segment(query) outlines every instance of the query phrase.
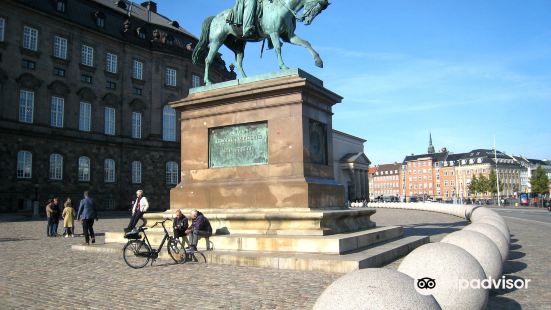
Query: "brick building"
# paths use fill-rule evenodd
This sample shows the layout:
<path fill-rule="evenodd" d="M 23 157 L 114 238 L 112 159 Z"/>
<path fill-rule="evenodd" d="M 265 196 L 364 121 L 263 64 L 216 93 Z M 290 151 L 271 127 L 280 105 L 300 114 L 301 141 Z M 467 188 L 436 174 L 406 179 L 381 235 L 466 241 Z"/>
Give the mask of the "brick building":
<path fill-rule="evenodd" d="M 372 193 L 373 200 L 378 199 L 383 199 L 386 201 L 395 200 L 397 201 L 400 195 L 400 176 L 401 164 L 397 163 L 391 164 L 383 164 L 375 166 L 372 176 L 372 181 L 370 184 L 370 193 Z"/>
<path fill-rule="evenodd" d="M 143 188 L 151 203 L 152 209 L 161 210 L 169 208 L 169 189 L 179 182 L 180 141 L 179 134 L 179 118 L 167 103 L 186 96 L 190 87 L 201 85 L 203 68 L 191 64 L 191 52 L 197 39 L 176 22 L 158 14 L 156 4 L 150 0 L 139 5 L 128 1 L 98 0 L 53 0 L 43 1 L 21 0 L 6 0 L 0 2 L 0 151 L 0 176 L 0 211 L 28 210 L 32 201 L 37 200 L 42 204 L 50 196 L 80 198 L 84 190 L 90 190 L 102 209 L 127 209 L 136 189 Z M 234 79 L 235 73 L 228 71 L 222 60 L 218 57 L 211 76 L 214 81 Z"/>

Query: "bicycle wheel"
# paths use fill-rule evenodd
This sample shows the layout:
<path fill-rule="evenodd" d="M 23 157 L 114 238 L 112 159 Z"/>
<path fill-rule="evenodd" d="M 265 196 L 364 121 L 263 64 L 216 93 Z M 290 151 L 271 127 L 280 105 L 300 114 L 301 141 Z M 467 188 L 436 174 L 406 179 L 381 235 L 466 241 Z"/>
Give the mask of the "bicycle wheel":
<path fill-rule="evenodd" d="M 169 238 L 167 246 L 167 250 L 170 256 L 177 264 L 180 263 L 185 263 L 187 255 L 183 245 L 178 239 L 174 238 Z"/>
<path fill-rule="evenodd" d="M 147 243 L 142 240 L 131 240 L 123 247 L 123 256 L 124 260 L 129 267 L 136 269 L 145 267 L 150 260 L 151 250 Z"/>

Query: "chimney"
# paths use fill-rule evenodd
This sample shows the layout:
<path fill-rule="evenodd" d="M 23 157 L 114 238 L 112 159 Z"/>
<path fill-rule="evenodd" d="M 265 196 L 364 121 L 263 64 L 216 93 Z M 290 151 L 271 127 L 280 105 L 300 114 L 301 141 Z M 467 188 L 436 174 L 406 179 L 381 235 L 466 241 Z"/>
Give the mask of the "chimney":
<path fill-rule="evenodd" d="M 155 2 L 151 1 L 146 1 L 142 3 L 141 2 L 141 6 L 152 12 L 157 13 L 157 4 Z"/>

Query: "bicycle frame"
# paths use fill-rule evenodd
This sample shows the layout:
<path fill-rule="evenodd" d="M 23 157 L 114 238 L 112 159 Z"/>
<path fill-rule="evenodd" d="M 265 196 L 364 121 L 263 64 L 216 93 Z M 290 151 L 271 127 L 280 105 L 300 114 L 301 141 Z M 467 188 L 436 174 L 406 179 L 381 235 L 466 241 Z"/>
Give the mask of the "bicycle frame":
<path fill-rule="evenodd" d="M 142 230 L 144 237 L 145 242 L 146 242 L 150 249 L 152 249 L 150 257 L 156 258 L 162 249 L 166 240 L 170 238 L 170 236 L 164 224 L 168 219 L 163 220 L 165 221 L 160 222 L 156 222 L 151 228 L 155 227 L 156 225 L 160 223 L 163 228 L 164 232 L 164 236 L 158 248 L 157 249 L 153 249 L 145 231 L 146 230 Z"/>

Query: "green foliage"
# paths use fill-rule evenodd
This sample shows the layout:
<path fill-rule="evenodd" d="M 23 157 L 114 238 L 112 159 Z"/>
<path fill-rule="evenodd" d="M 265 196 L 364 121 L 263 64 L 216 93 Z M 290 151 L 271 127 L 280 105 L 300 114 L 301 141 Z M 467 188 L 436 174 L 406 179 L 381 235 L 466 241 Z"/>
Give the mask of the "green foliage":
<path fill-rule="evenodd" d="M 486 193 L 490 191 L 490 187 L 489 180 L 488 178 L 481 174 L 480 174 L 478 178 L 475 175 L 471 180 L 471 182 L 469 186 L 469 191 L 472 193 Z"/>
<path fill-rule="evenodd" d="M 549 193 L 549 180 L 545 171 L 542 166 L 538 166 L 537 168 L 532 175 L 531 180 L 530 178 L 531 190 L 533 193 L 544 194 Z"/>
<path fill-rule="evenodd" d="M 471 180 L 470 185 L 469 183 L 468 189 L 470 193 L 475 193 L 475 194 L 480 192 L 480 186 L 479 181 L 475 175 Z"/>

